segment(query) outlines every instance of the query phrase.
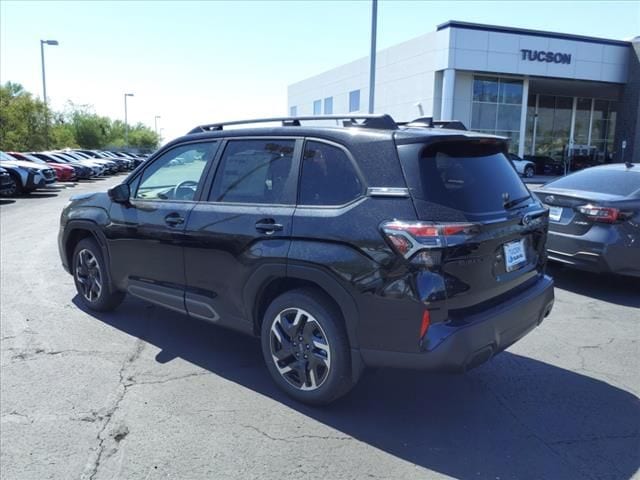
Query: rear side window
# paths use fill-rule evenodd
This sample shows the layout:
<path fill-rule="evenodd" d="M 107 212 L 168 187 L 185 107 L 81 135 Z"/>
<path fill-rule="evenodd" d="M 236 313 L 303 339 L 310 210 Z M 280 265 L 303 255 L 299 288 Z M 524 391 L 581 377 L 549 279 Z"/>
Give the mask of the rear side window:
<path fill-rule="evenodd" d="M 457 142 L 432 145 L 424 148 L 415 166 L 407 171 L 407 180 L 415 198 L 453 210 L 466 213 L 477 214 L 504 211 L 505 201 L 522 199 L 531 196 L 498 144 L 484 144 L 477 142 Z"/>
<path fill-rule="evenodd" d="M 305 145 L 299 192 L 299 205 L 316 205 L 333 206 L 346 204 L 358 197 L 362 192 L 362 184 L 353 164 L 344 151 L 340 148 L 320 142 L 308 141 Z"/>
<path fill-rule="evenodd" d="M 616 195 L 627 196 L 639 190 L 640 190 L 640 171 L 629 170 L 625 171 L 619 170 L 610 170 L 602 168 L 594 168 L 580 171 L 559 179 L 548 184 L 547 186 L 553 188 L 571 189 L 585 191 Z"/>
<path fill-rule="evenodd" d="M 295 140 L 233 140 L 228 142 L 219 165 L 209 197 L 209 201 L 216 202 L 271 204 L 293 204 L 295 199 L 295 185 L 296 181 L 293 160 Z"/>

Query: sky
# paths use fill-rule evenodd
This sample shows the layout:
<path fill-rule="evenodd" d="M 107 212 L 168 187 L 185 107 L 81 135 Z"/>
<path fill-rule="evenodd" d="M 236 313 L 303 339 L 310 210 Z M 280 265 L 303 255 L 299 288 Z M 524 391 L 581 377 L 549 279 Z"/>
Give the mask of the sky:
<path fill-rule="evenodd" d="M 47 92 L 52 108 L 62 110 L 68 102 L 92 106 L 95 112 L 115 119 L 124 117 L 124 93 L 134 93 L 128 100 L 128 119 L 130 123 L 142 122 L 154 129 L 154 118 L 159 115 L 158 124 L 165 142 L 179 136 L 199 124 L 236 119 L 287 115 L 287 85 L 369 54 L 371 2 L 367 0 L 353 1 L 219 1 L 197 2 L 148 1 L 136 2 L 99 1 L 41 2 L 2 0 L 0 4 L 0 82 L 17 82 L 36 95 L 42 96 L 40 39 L 56 39 L 61 45 L 45 47 Z M 640 1 L 402 1 L 380 0 L 378 8 L 378 50 L 434 30 L 438 24 L 453 20 L 535 29 L 627 40 L 640 34 Z"/>

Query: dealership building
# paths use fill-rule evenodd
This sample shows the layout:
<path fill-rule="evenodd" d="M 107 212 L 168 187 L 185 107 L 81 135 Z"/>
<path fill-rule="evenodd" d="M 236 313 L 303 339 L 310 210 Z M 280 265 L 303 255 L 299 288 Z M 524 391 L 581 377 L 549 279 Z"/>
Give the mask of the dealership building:
<path fill-rule="evenodd" d="M 640 37 L 625 41 L 532 30 L 451 21 L 438 26 L 437 30 L 377 52 L 375 79 L 375 113 L 389 113 L 398 121 L 407 121 L 424 115 L 437 120 L 459 120 L 469 129 L 510 137 L 510 150 L 522 156 L 543 156 L 559 159 L 581 155 L 599 162 L 640 160 Z M 291 116 L 368 112 L 369 57 L 365 57 L 288 86 L 288 109 Z"/>

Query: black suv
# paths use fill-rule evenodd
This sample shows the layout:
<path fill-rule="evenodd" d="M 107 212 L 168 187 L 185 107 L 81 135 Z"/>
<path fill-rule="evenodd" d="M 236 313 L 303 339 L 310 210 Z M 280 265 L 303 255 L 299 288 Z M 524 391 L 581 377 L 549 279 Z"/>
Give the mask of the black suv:
<path fill-rule="evenodd" d="M 314 404 L 327 403 L 348 392 L 366 366 L 403 367 L 443 371 L 465 371 L 484 362 L 528 333 L 548 315 L 554 302 L 553 281 L 545 274 L 548 213 L 526 188 L 506 158 L 506 139 L 452 128 L 423 119 L 398 125 L 390 116 L 328 116 L 334 126 L 303 126 L 301 122 L 319 117 L 281 118 L 201 126 L 162 148 L 111 191 L 75 197 L 62 213 L 58 245 L 65 270 L 73 274 L 80 299 L 91 309 L 103 311 L 115 308 L 127 293 L 184 314 L 260 337 L 265 362 L 276 383 L 295 399 Z M 279 125 L 230 129 L 228 125 L 270 121 Z"/>

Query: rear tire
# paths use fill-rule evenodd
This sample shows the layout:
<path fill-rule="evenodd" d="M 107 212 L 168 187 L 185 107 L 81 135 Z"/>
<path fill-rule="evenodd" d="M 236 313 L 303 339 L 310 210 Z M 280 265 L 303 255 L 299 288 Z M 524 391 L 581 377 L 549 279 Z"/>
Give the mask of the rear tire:
<path fill-rule="evenodd" d="M 527 166 L 525 169 L 525 176 L 526 178 L 530 178 L 534 176 L 535 172 L 535 170 L 533 166 Z"/>
<path fill-rule="evenodd" d="M 110 283 L 106 265 L 101 250 L 96 241 L 91 238 L 84 238 L 76 245 L 72 259 L 72 271 L 78 295 L 85 306 L 91 310 L 103 312 L 111 311 L 118 307 L 126 295 L 114 289 Z"/>
<path fill-rule="evenodd" d="M 275 383 L 288 395 L 301 402 L 313 405 L 321 405 L 329 403 L 346 394 L 354 385 L 351 374 L 351 363 L 349 342 L 340 313 L 323 294 L 312 289 L 305 288 L 286 292 L 275 299 L 266 310 L 261 329 L 261 342 L 264 359 L 268 369 Z"/>

